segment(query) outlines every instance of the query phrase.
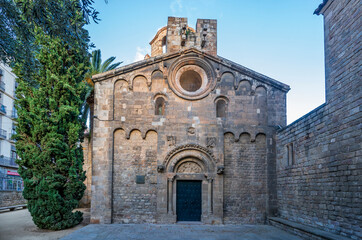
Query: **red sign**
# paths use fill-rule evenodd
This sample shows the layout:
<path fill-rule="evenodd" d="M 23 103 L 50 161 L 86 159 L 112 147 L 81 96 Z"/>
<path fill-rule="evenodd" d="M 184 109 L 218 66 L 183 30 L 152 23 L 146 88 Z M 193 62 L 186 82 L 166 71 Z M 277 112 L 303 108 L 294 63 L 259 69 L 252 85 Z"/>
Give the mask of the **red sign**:
<path fill-rule="evenodd" d="M 7 171 L 7 175 L 20 176 L 17 172 L 9 171 Z"/>

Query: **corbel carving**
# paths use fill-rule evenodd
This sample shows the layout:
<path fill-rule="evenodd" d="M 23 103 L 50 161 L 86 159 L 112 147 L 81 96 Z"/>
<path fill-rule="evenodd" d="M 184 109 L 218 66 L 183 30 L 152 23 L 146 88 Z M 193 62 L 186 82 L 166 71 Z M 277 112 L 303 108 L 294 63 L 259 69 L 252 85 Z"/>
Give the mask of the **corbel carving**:
<path fill-rule="evenodd" d="M 206 144 L 207 148 L 214 148 L 216 145 L 216 137 L 207 137 L 206 140 Z"/>
<path fill-rule="evenodd" d="M 168 147 L 169 146 L 175 146 L 176 144 L 176 136 L 167 136 Z"/>
<path fill-rule="evenodd" d="M 218 167 L 217 165 L 217 173 L 218 175 L 222 175 L 224 172 L 225 167 L 223 165 L 219 165 Z"/>
<path fill-rule="evenodd" d="M 165 168 L 165 166 L 163 165 L 158 165 L 157 168 L 157 172 L 161 173 L 164 172 Z"/>

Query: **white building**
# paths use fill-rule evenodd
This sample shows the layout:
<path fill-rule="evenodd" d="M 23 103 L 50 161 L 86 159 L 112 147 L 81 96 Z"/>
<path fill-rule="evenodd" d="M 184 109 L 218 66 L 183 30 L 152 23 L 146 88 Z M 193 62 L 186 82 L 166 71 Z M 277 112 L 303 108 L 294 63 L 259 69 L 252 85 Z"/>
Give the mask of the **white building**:
<path fill-rule="evenodd" d="M 11 138 L 15 131 L 17 113 L 14 106 L 15 92 L 17 85 L 16 80 L 15 82 L 16 77 L 9 66 L 0 63 L 0 178 L 4 181 L 0 181 L 0 190 L 19 190 L 20 186 L 17 184 L 13 184 L 19 180 L 20 180 L 19 174 L 17 172 L 18 166 L 15 162 L 16 158 L 15 145 L 15 141 Z M 5 181 L 5 179 L 11 179 L 16 181 Z"/>

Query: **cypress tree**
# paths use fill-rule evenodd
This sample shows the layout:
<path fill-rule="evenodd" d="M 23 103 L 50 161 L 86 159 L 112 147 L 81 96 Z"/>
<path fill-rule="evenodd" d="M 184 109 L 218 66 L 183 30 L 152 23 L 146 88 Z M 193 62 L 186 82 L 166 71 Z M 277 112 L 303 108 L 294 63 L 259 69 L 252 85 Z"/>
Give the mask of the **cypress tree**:
<path fill-rule="evenodd" d="M 60 16 L 67 16 L 62 23 L 66 24 L 52 27 L 58 31 L 48 31 L 35 21 L 27 20 L 33 38 L 31 52 L 35 67 L 29 72 L 25 61 L 16 61 L 14 72 L 18 77 L 18 87 L 16 91 L 16 107 L 18 111 L 18 124 L 15 135 L 19 169 L 18 171 L 24 181 L 23 197 L 28 200 L 28 207 L 34 222 L 39 228 L 57 230 L 68 228 L 82 222 L 82 212 L 73 212 L 82 197 L 85 189 L 85 173 L 82 168 L 83 162 L 83 153 L 81 145 L 85 124 L 81 117 L 81 108 L 85 99 L 86 87 L 84 80 L 84 76 L 89 67 L 89 56 L 87 52 L 89 44 L 89 39 L 87 31 L 83 29 L 85 21 L 77 0 L 58 1 L 54 0 L 43 2 L 64 11 Z M 48 21 L 53 13 L 46 12 L 51 8 L 45 8 L 43 13 Z M 22 19 L 26 19 L 26 11 L 22 10 Z M 21 1 L 29 4 L 34 1 Z M 67 35 L 61 30 L 66 30 Z"/>

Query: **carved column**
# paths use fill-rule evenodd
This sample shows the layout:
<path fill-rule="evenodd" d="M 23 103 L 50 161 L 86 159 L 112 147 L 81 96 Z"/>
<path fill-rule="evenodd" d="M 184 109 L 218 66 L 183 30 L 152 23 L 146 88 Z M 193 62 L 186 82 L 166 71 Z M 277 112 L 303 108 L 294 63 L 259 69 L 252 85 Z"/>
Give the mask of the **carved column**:
<path fill-rule="evenodd" d="M 172 178 L 168 178 L 168 212 L 169 214 L 173 214 L 173 185 L 174 177 L 170 177 Z"/>
<path fill-rule="evenodd" d="M 212 200 L 213 194 L 212 189 L 213 191 L 212 184 L 213 186 L 212 182 L 213 184 L 213 178 L 209 177 L 207 178 L 208 182 L 208 213 L 211 214 L 212 214 L 213 210 L 213 205 L 212 207 L 213 202 Z"/>

